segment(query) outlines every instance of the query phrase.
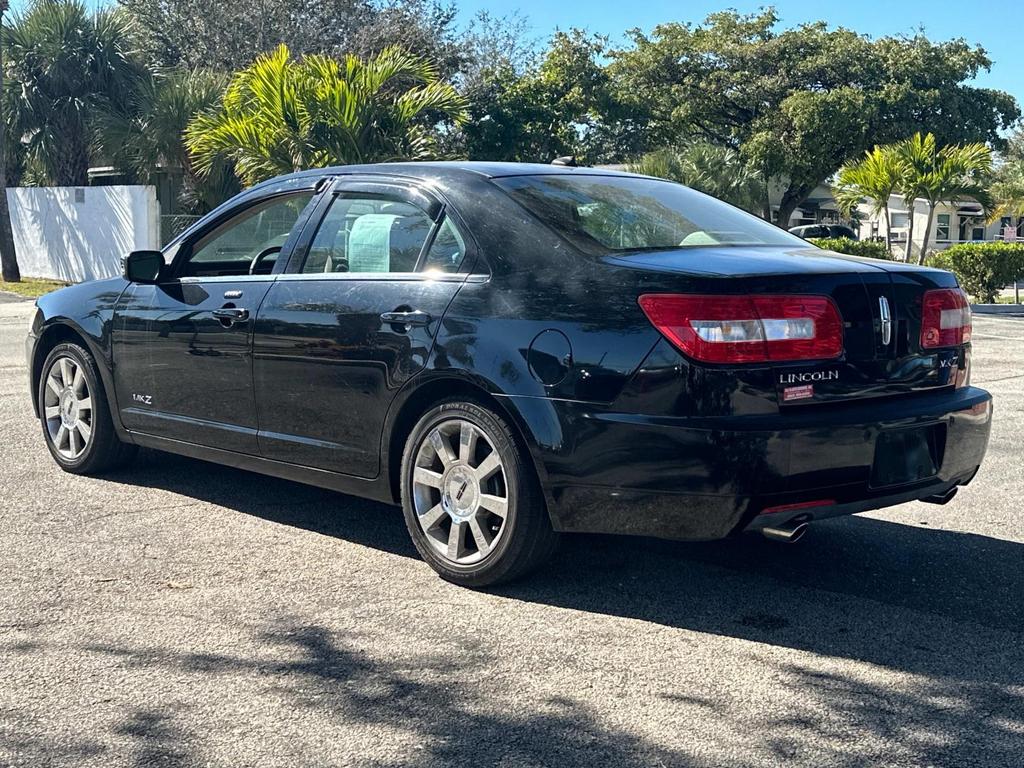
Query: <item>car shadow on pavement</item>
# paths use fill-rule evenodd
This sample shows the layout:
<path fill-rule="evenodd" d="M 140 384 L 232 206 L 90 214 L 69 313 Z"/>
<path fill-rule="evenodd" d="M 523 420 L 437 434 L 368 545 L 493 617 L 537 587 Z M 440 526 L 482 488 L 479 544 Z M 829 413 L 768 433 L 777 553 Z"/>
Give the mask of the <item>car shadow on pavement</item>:
<path fill-rule="evenodd" d="M 900 628 L 872 626 L 883 608 L 892 617 L 906 610 L 980 629 L 1022 632 L 1024 623 L 1024 545 L 963 532 L 935 529 L 918 523 L 910 509 L 905 524 L 858 516 L 815 522 L 800 545 L 780 545 L 751 535 L 716 542 L 688 543 L 629 537 L 590 535 L 566 535 L 552 563 L 524 580 L 492 591 L 505 597 L 635 618 L 668 626 L 712 632 L 888 664 L 885 637 L 896 637 Z M 167 454 L 143 451 L 133 468 L 107 476 L 121 482 L 157 487 L 247 514 L 407 557 L 418 558 L 398 508 L 298 483 Z M 922 644 L 923 659 L 898 665 L 908 671 L 929 666 L 924 657 L 943 654 L 940 644 Z M 867 647 L 857 648 L 855 639 L 863 627 L 872 627 Z M 805 615 L 828 620 L 808 633 Z M 850 613 L 853 605 L 865 603 L 866 616 Z M 715 627 L 715 617 L 728 614 L 727 622 Z"/>
<path fill-rule="evenodd" d="M 405 528 L 402 516 L 393 506 L 290 481 L 172 454 L 143 449 L 130 467 L 106 474 L 106 479 L 126 484 L 166 490 L 186 497 L 204 501 L 280 524 L 348 540 L 393 554 L 414 558 L 418 556 Z"/>
<path fill-rule="evenodd" d="M 779 711 L 776 730 L 757 735 L 781 761 L 803 739 L 833 745 L 836 764 L 846 764 L 843 741 L 827 739 L 838 718 L 878 739 L 895 738 L 910 747 L 911 763 L 943 765 L 1016 765 L 1024 744 L 1024 545 L 973 534 L 932 529 L 921 524 L 908 506 L 905 524 L 858 516 L 817 523 L 799 545 L 784 546 L 751 536 L 704 544 L 594 535 L 567 536 L 551 565 L 523 581 L 491 590 L 504 598 L 629 619 L 867 663 L 910 675 L 907 685 L 893 686 L 785 658 L 765 661 L 765 673 L 795 688 L 807 705 L 805 712 Z M 525 736 L 510 747 L 525 765 L 554 744 L 566 750 L 560 765 L 599 764 L 585 758 L 608 754 L 602 765 L 635 764 L 630 755 L 650 753 L 650 764 L 687 765 L 686 755 L 665 753 L 627 733 L 608 734 L 575 701 L 549 701 L 551 712 L 512 719 L 455 701 L 439 716 L 436 707 L 449 696 L 442 683 L 424 682 L 422 670 L 468 663 L 467 658 L 406 661 L 401 670 L 345 649 L 344 640 L 323 625 L 269 629 L 264 641 L 301 650 L 302 659 L 281 662 L 281 676 L 298 675 L 325 688 L 310 701 L 349 718 L 404 718 L 439 746 L 401 764 L 457 765 L 468 747 L 449 731 L 449 718 L 475 719 L 477 727 L 462 732 L 497 735 L 512 729 Z M 399 511 L 389 506 L 188 459 L 143 452 L 137 466 L 110 479 L 162 488 L 261 518 L 408 557 L 416 557 Z M 170 655 L 163 649 L 95 647 L 90 650 L 124 657 L 128 664 L 174 664 L 202 671 L 265 666 L 267 662 L 230 656 Z M 373 700 L 362 699 L 358 686 L 333 684 L 354 678 L 365 681 Z M 435 578 L 424 564 L 421 578 Z M 584 734 L 579 744 L 566 733 Z"/>
<path fill-rule="evenodd" d="M 816 522 L 798 545 L 783 545 L 750 535 L 712 542 L 689 543 L 620 536 L 568 534 L 550 564 L 524 580 L 491 590 L 505 597 L 695 629 L 928 672 L 948 663 L 927 659 L 946 656 L 925 643 L 910 657 L 904 648 L 887 649 L 886 636 L 899 642 L 900 626 L 877 626 L 882 617 L 910 619 L 909 610 L 922 615 L 915 625 L 955 622 L 965 628 L 1022 632 L 1024 622 L 1024 544 L 967 533 L 939 530 L 919 525 L 910 510 L 905 524 L 858 516 Z M 397 507 L 201 461 L 144 450 L 133 468 L 107 476 L 120 482 L 161 488 L 253 516 L 407 557 L 418 558 Z M 864 627 L 872 629 L 863 648 L 856 641 Z M 949 659 L 951 668 L 962 661 Z"/>

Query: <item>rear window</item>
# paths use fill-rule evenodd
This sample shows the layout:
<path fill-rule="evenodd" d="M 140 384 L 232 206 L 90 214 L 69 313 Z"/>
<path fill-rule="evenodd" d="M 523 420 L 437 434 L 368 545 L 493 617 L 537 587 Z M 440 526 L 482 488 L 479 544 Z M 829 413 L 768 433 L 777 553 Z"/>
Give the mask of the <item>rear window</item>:
<path fill-rule="evenodd" d="M 497 178 L 494 182 L 545 223 L 586 252 L 598 254 L 616 251 L 656 250 L 709 246 L 806 246 L 805 242 L 761 219 L 704 194 L 672 182 L 636 177 L 555 174 Z"/>

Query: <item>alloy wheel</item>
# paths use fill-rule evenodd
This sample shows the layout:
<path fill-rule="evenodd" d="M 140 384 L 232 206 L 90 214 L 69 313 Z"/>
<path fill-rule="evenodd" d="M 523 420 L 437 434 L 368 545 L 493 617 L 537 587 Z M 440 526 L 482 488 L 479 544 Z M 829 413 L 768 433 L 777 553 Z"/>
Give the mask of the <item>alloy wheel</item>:
<path fill-rule="evenodd" d="M 47 433 L 54 448 L 64 459 L 75 460 L 82 456 L 89 444 L 93 434 L 94 414 L 91 394 L 83 367 L 70 356 L 62 356 L 55 359 L 47 372 L 43 406 Z"/>
<path fill-rule="evenodd" d="M 436 425 L 426 434 L 417 450 L 412 479 L 413 501 L 417 521 L 429 544 L 436 553 L 450 563 L 463 566 L 479 563 L 493 553 L 505 530 L 509 504 L 508 486 L 504 465 L 491 437 L 479 426 L 465 419 L 449 419 Z"/>

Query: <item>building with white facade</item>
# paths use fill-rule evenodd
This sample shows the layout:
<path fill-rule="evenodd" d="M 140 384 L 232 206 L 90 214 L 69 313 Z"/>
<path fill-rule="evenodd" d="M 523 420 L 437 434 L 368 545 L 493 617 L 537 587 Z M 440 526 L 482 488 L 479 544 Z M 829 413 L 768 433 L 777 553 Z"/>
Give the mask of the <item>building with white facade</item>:
<path fill-rule="evenodd" d="M 1024 217 L 1005 216 L 989 223 L 980 204 L 973 200 L 964 200 L 950 203 L 942 203 L 936 209 L 928 240 L 928 250 L 943 250 L 957 243 L 991 241 L 1009 241 L 1024 240 Z M 894 248 L 905 249 L 911 219 L 913 215 L 912 253 L 915 257 L 921 253 L 928 217 L 928 203 L 923 200 L 917 200 L 912 211 L 901 196 L 894 195 L 890 198 L 891 238 Z M 859 232 L 862 239 L 883 238 L 887 235 L 884 214 L 872 214 L 870 204 L 862 204 L 859 208 Z"/>

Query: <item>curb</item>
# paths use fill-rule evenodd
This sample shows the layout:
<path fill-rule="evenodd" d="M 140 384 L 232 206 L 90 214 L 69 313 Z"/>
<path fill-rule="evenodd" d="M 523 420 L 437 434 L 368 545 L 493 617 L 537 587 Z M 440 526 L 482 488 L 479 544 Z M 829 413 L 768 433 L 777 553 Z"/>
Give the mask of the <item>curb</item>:
<path fill-rule="evenodd" d="M 1012 317 L 1024 317 L 1024 304 L 1019 305 L 1013 304 L 971 304 L 971 313 L 983 315 L 996 315 Z"/>

